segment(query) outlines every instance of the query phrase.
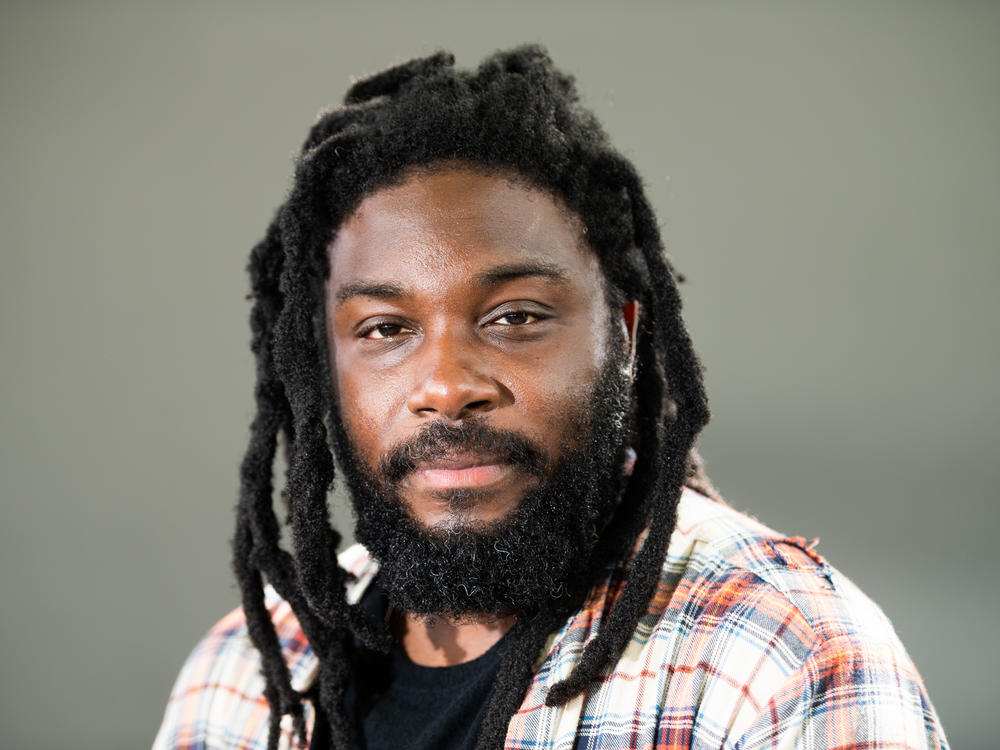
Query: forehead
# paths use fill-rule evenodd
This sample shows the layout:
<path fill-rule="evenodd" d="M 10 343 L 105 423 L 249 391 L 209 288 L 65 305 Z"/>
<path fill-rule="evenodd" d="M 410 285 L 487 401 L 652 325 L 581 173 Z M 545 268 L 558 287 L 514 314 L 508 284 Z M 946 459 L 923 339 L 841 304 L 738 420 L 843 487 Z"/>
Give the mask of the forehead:
<path fill-rule="evenodd" d="M 341 285 L 360 280 L 392 280 L 417 285 L 440 285 L 444 279 L 453 280 L 472 275 L 493 264 L 539 264 L 553 267 L 566 276 L 583 282 L 600 283 L 603 279 L 598 260 L 583 238 L 582 220 L 549 193 L 512 177 L 484 174 L 462 167 L 410 174 L 403 182 L 369 194 L 340 226 L 330 247 L 330 282 L 334 292 Z"/>

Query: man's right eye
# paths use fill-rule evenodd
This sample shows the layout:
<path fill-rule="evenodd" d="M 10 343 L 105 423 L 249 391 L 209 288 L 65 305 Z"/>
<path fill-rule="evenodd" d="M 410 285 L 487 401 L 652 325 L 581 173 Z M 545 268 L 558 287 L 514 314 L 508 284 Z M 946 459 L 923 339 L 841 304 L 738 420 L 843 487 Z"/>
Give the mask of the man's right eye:
<path fill-rule="evenodd" d="M 397 336 L 402 333 L 404 329 L 402 325 L 396 323 L 382 322 L 364 328 L 358 333 L 358 337 L 371 340 L 381 340 L 391 338 Z"/>

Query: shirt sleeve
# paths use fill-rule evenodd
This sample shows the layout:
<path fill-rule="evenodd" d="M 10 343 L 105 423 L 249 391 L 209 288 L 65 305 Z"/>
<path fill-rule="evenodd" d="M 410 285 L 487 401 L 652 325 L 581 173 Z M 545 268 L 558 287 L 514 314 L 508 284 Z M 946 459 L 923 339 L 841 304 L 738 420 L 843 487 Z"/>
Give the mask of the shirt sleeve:
<path fill-rule="evenodd" d="M 204 750 L 239 747 L 243 750 L 263 750 L 266 746 L 269 707 L 263 696 L 264 681 L 260 671 L 260 660 L 247 635 L 241 610 L 235 610 L 209 631 L 188 657 L 173 686 L 162 723 L 153 744 L 153 750 Z"/>
<path fill-rule="evenodd" d="M 802 750 L 922 750 L 930 748 L 946 750 L 948 745 L 939 720 L 915 667 L 899 642 L 864 641 L 850 636 L 840 636 L 820 642 L 803 663 L 762 708 L 755 721 L 734 746 L 743 750 L 796 748 Z"/>

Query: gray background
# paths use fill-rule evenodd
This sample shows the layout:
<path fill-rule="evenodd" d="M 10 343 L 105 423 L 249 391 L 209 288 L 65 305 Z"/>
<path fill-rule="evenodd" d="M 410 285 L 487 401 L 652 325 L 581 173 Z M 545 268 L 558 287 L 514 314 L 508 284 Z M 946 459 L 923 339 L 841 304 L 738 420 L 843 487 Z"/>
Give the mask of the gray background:
<path fill-rule="evenodd" d="M 245 257 L 287 189 L 293 153 L 318 109 L 340 98 L 350 77 L 447 46 L 468 66 L 496 48 L 532 39 L 546 43 L 558 64 L 572 71 L 617 144 L 641 169 L 676 264 L 688 275 L 686 316 L 704 362 L 715 416 L 701 443 L 711 473 L 731 502 L 788 533 L 823 537 L 820 550 L 882 604 L 915 657 L 956 748 L 990 748 L 998 672 L 995 538 L 998 530 L 997 282 L 1000 278 L 1000 9 L 995 2 L 725 3 L 508 3 L 477 7 L 462 3 L 337 4 L 238 2 L 203 3 L 4 3 L 0 17 L 0 491 L 4 505 L 0 535 L 0 745 L 19 748 L 133 748 L 150 744 L 177 668 L 205 628 L 238 602 L 228 566 L 238 466 L 252 412 L 252 362 L 247 349 Z"/>

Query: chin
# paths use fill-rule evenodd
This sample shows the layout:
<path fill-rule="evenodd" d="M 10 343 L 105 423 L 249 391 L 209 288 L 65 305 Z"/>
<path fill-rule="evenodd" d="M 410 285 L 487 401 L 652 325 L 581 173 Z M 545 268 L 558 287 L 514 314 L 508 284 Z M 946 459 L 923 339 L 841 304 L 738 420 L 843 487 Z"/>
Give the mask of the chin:
<path fill-rule="evenodd" d="M 440 533 L 450 533 L 460 529 L 478 532 L 494 531 L 510 519 L 524 500 L 525 492 L 500 494 L 483 490 L 464 488 L 435 492 L 432 497 L 416 499 L 403 496 L 403 500 L 413 521 L 432 535 Z"/>

